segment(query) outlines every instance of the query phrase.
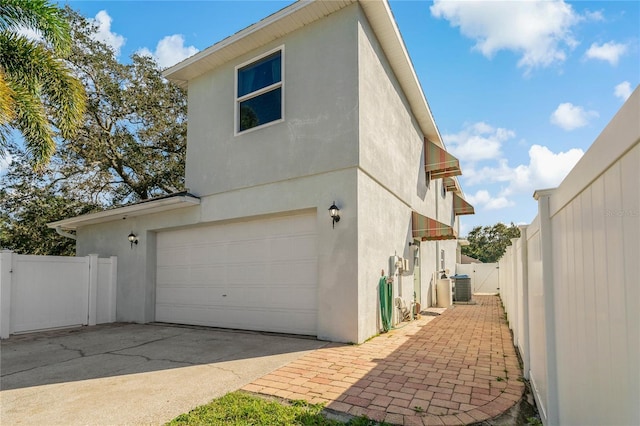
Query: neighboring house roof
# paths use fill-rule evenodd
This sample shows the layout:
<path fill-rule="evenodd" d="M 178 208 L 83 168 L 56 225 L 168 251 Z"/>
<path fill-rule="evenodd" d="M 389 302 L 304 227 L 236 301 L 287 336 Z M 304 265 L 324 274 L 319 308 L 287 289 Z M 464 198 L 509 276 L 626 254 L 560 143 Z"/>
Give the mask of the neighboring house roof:
<path fill-rule="evenodd" d="M 200 198 L 187 192 L 176 193 L 141 201 L 130 205 L 87 214 L 49 223 L 46 225 L 50 228 L 59 228 L 67 230 L 74 230 L 81 226 L 107 222 L 118 219 L 126 218 L 155 213 L 192 206 L 200 204 Z"/>
<path fill-rule="evenodd" d="M 463 264 L 482 263 L 484 263 L 479 260 L 466 255 L 462 254 L 461 257 L 461 263 Z"/>
<path fill-rule="evenodd" d="M 361 0 L 307 1 L 301 0 L 279 11 L 165 70 L 163 76 L 186 89 L 189 81 L 238 57 L 271 42 L 354 3 L 359 3 L 363 10 L 398 80 L 424 135 L 431 141 L 443 147 L 443 143 L 402 38 L 388 4 L 387 0 Z"/>

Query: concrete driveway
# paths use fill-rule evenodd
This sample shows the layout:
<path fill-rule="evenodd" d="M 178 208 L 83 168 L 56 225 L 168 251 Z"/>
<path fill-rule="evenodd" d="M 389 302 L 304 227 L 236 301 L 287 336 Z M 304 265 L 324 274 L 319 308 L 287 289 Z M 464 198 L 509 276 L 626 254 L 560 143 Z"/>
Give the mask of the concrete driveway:
<path fill-rule="evenodd" d="M 102 326 L 12 337 L 1 342 L 0 387 L 0 424 L 128 425 L 160 424 L 228 392 L 235 390 L 325 344 L 317 340 L 259 333 L 161 325 L 113 324 Z"/>

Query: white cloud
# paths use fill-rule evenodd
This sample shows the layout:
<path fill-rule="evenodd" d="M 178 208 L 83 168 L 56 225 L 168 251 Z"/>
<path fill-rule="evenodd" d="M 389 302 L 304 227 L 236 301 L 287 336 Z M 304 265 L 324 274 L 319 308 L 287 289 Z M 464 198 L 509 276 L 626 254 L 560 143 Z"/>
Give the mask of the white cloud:
<path fill-rule="evenodd" d="M 515 132 L 504 128 L 496 128 L 484 122 L 480 122 L 464 126 L 463 130 L 456 134 L 445 135 L 444 139 L 463 154 L 468 149 L 469 158 L 460 157 L 468 163 L 463 168 L 462 180 L 465 185 L 482 187 L 474 194 L 466 197 L 469 202 L 485 210 L 495 210 L 515 206 L 512 197 L 523 194 L 531 195 L 534 190 L 548 188 L 557 187 L 584 154 L 581 149 L 571 149 L 565 152 L 554 153 L 547 147 L 539 145 L 532 145 L 528 152 L 528 163 L 514 166 L 510 166 L 507 158 L 501 153 L 500 148 L 503 143 L 515 137 Z M 474 146 L 472 141 L 477 141 L 483 139 L 484 141 L 475 145 L 482 149 L 490 146 L 493 156 L 484 155 L 483 151 L 473 152 L 469 147 Z M 483 163 L 481 167 L 477 167 L 478 158 L 483 158 Z"/>
<path fill-rule="evenodd" d="M 514 131 L 502 128 L 495 128 L 483 122 L 480 122 L 465 126 L 461 132 L 454 134 L 446 134 L 443 137 L 447 145 L 448 150 L 462 161 L 469 164 L 484 160 L 497 159 L 502 156 L 501 147 L 504 142 L 516 136 Z"/>
<path fill-rule="evenodd" d="M 612 41 L 599 45 L 594 42 L 586 52 L 585 56 L 590 59 L 597 59 L 609 62 L 613 66 L 617 65 L 621 56 L 627 51 L 627 47 L 625 44 L 615 43 Z"/>
<path fill-rule="evenodd" d="M 627 80 L 615 86 L 614 93 L 615 96 L 619 98 L 624 102 L 630 97 L 632 93 L 632 89 L 630 84 Z"/>
<path fill-rule="evenodd" d="M 520 165 L 513 169 L 509 187 L 504 190 L 502 194 L 506 196 L 516 193 L 530 193 L 537 189 L 541 189 L 557 187 L 580 159 L 584 153 L 581 149 L 572 149 L 566 152 L 554 153 L 545 146 L 533 145 L 529 150 L 529 165 Z"/>
<path fill-rule="evenodd" d="M 507 182 L 511 180 L 513 176 L 513 169 L 509 167 L 507 159 L 501 158 L 497 160 L 497 167 L 486 166 L 476 170 L 472 165 L 463 168 L 463 176 L 467 185 L 475 185 L 487 182 Z"/>
<path fill-rule="evenodd" d="M 510 167 L 506 159 L 499 159 L 496 167 L 486 166 L 479 170 L 469 169 L 464 170 L 463 178 L 468 185 L 487 185 L 497 183 L 504 183 L 508 185 L 495 197 L 490 197 L 487 191 L 483 190 L 478 191 L 475 195 L 467 198 L 489 208 L 500 208 L 510 206 L 509 196 L 530 193 L 537 189 L 541 189 L 557 187 L 585 153 L 580 149 L 572 149 L 566 152 L 555 153 L 545 146 L 532 145 L 528 152 L 529 164 L 522 164 L 515 167 Z"/>
<path fill-rule="evenodd" d="M 159 41 L 156 47 L 155 52 L 151 52 L 149 49 L 145 48 L 140 49 L 137 53 L 141 55 L 149 56 L 155 59 L 158 64 L 161 68 L 169 67 L 193 55 L 199 51 L 196 47 L 192 46 L 185 47 L 185 40 L 182 34 L 175 34 L 165 37 Z"/>
<path fill-rule="evenodd" d="M 587 20 L 592 21 L 600 22 L 605 20 L 604 15 L 602 11 L 594 11 L 592 12 L 587 10 L 584 15 Z"/>
<path fill-rule="evenodd" d="M 446 19 L 454 26 L 459 27 L 462 34 L 476 41 L 474 48 L 490 59 L 499 50 L 509 50 L 521 55 L 518 66 L 525 68 L 527 74 L 532 68 L 549 66 L 554 63 L 564 61 L 566 57 L 566 49 L 573 49 L 578 44 L 571 34 L 571 27 L 584 18 L 576 14 L 571 6 L 562 0 L 542 1 L 460 1 L 436 0 L 430 9 L 433 17 Z"/>
<path fill-rule="evenodd" d="M 590 119 L 598 117 L 600 115 L 595 111 L 586 111 L 580 106 L 576 106 L 571 103 L 561 103 L 551 115 L 550 122 L 568 131 L 573 130 L 587 125 Z"/>
<path fill-rule="evenodd" d="M 477 207 L 481 207 L 486 210 L 495 210 L 513 206 L 515 204 L 504 196 L 494 197 L 491 196 L 488 191 L 484 190 L 480 190 L 476 192 L 476 194 L 467 196 L 466 199 L 469 203 Z"/>
<path fill-rule="evenodd" d="M 112 49 L 116 56 L 119 56 L 121 47 L 125 44 L 126 39 L 121 35 L 111 32 L 111 27 L 112 19 L 105 10 L 101 10 L 96 15 L 94 19 L 91 19 L 92 23 L 97 26 L 97 31 L 93 36 L 94 40 L 105 43 Z"/>

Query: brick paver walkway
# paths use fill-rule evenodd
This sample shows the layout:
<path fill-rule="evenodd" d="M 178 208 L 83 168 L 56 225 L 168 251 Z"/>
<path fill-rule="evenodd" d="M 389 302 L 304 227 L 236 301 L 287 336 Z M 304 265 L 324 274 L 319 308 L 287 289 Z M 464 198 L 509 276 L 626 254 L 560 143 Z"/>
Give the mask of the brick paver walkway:
<path fill-rule="evenodd" d="M 506 411 L 519 401 L 524 391 L 524 383 L 520 380 L 521 372 L 498 296 L 474 296 L 477 305 L 457 305 L 436 318 L 425 317 L 359 345 L 329 344 L 245 386 L 245 391 L 291 399 L 325 403 L 328 409 L 399 425 L 456 425 L 474 423 L 495 417 Z"/>

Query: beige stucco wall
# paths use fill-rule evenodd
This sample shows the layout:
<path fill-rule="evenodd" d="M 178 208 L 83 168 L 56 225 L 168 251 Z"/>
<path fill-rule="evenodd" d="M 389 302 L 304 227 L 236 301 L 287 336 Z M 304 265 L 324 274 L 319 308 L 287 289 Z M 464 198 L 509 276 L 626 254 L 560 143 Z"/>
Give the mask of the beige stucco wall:
<path fill-rule="evenodd" d="M 379 332 L 377 285 L 382 268 L 389 274 L 389 257 L 395 254 L 409 259 L 410 269 L 395 277 L 394 291 L 409 305 L 414 289 L 411 219 L 412 210 L 452 225 L 451 194 L 441 195 L 441 180 L 427 182 L 424 170 L 423 137 L 397 81 L 359 5 L 355 4 L 234 60 L 225 65 L 189 82 L 189 117 L 186 182 L 190 191 L 202 198 L 199 206 L 85 227 L 78 230 L 78 254 L 98 253 L 102 256 L 118 255 L 117 320 L 147 322 L 155 320 L 155 240 L 158 231 L 189 226 L 200 226 L 308 211 L 317 212 L 318 246 L 318 338 L 346 342 L 361 342 Z M 234 75 L 236 66 L 278 46 L 284 46 L 284 86 L 285 114 L 283 122 L 238 135 L 234 134 Z M 456 241 L 450 242 L 422 242 L 420 259 L 422 304 L 427 307 L 432 274 L 438 269 L 440 250 L 446 249 L 447 266 L 454 272 Z M 340 208 L 341 221 L 332 229 L 327 209 L 334 200 Z M 132 230 L 140 236 L 140 243 L 131 250 L 126 237 Z"/>
<path fill-rule="evenodd" d="M 353 5 L 249 53 L 241 56 L 189 83 L 189 109 L 186 184 L 190 191 L 202 196 L 356 166 L 358 161 L 357 126 L 358 111 L 357 84 L 357 29 L 358 5 Z M 250 131 L 234 136 L 234 82 L 236 66 L 279 46 L 284 46 L 284 121 L 254 131 Z"/>
<path fill-rule="evenodd" d="M 457 228 L 458 222 L 452 211 L 452 193 L 442 192 L 442 180 L 427 181 L 424 165 L 424 152 L 423 135 L 394 74 L 364 14 L 360 12 L 358 29 L 359 81 L 359 164 L 360 170 L 358 182 L 359 272 L 360 332 L 364 337 L 373 333 L 378 313 L 376 286 L 382 268 L 388 274 L 388 257 L 395 255 L 409 259 L 410 270 L 395 277 L 394 294 L 401 297 L 407 305 L 413 300 L 414 284 L 414 270 L 413 253 L 408 244 L 413 241 L 411 229 L 411 210 Z M 441 250 L 445 250 L 445 266 L 454 274 L 456 255 L 457 241 L 425 241 L 420 244 L 420 281 L 422 306 L 428 306 L 430 301 L 430 286 L 434 272 L 439 269 Z"/>

